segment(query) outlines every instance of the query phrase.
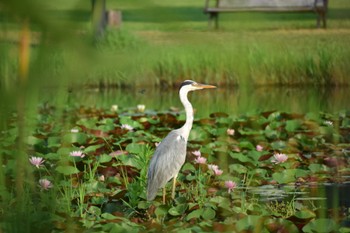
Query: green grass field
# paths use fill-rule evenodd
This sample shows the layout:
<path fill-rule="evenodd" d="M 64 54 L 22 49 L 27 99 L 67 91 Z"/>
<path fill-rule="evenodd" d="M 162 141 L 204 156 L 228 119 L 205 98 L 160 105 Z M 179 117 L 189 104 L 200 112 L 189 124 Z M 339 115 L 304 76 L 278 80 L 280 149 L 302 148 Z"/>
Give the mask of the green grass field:
<path fill-rule="evenodd" d="M 107 9 L 120 9 L 123 15 L 123 21 L 121 30 L 109 29 L 103 40 L 92 46 L 90 31 L 90 5 L 83 1 L 64 1 L 59 4 L 53 3 L 38 4 L 42 9 L 32 14 L 28 8 L 27 14 L 35 21 L 31 24 L 32 34 L 31 60 L 31 75 L 38 76 L 37 71 L 45 83 L 50 83 L 52 79 L 46 76 L 46 72 L 38 71 L 43 66 L 50 69 L 50 77 L 54 76 L 54 83 L 65 83 L 74 76 L 74 81 L 68 83 L 110 86 L 117 85 L 127 85 L 132 86 L 170 84 L 186 79 L 234 85 L 349 85 L 349 52 L 348 39 L 350 32 L 350 3 L 345 0 L 330 1 L 328 20 L 328 29 L 315 29 L 316 16 L 312 13 L 302 14 L 295 13 L 285 14 L 251 13 L 225 14 L 220 17 L 220 30 L 207 29 L 207 16 L 202 13 L 204 1 L 191 1 L 149 1 L 143 2 L 107 1 Z M 4 76 L 3 83 L 16 79 L 18 48 L 14 42 L 19 40 L 20 21 L 3 11 L 0 27 L 2 32 L 0 35 L 2 56 L 0 73 Z M 23 9 L 11 4 L 15 10 Z"/>

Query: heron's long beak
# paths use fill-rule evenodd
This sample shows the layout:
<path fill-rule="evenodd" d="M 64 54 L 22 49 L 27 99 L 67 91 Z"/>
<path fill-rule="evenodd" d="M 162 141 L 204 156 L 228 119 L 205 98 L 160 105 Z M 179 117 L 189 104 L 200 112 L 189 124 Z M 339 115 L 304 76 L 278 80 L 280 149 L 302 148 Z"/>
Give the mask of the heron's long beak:
<path fill-rule="evenodd" d="M 204 84 L 203 84 L 198 83 L 194 84 L 194 86 L 200 89 L 217 88 L 216 87 L 216 86 Z"/>

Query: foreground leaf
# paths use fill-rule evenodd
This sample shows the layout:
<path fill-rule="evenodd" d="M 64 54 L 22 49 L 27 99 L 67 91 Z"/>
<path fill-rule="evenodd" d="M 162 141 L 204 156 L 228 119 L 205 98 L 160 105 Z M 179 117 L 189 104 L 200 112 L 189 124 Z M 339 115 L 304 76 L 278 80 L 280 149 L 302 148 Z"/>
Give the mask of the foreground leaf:
<path fill-rule="evenodd" d="M 79 173 L 79 171 L 76 167 L 70 166 L 59 166 L 56 168 L 56 172 L 57 171 L 62 174 L 65 175 L 70 175 L 74 174 Z"/>

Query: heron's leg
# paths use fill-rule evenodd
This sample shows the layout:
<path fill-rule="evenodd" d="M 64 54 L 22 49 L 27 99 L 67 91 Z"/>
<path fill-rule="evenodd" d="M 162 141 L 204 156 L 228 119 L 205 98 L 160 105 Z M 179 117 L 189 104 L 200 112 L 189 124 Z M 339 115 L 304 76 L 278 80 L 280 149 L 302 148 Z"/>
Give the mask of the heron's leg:
<path fill-rule="evenodd" d="M 163 186 L 163 204 L 165 204 L 166 190 L 165 186 L 164 188 Z"/>
<path fill-rule="evenodd" d="M 171 196 L 173 200 L 175 198 L 175 194 L 176 180 L 178 174 L 176 174 L 173 178 L 172 194 Z"/>

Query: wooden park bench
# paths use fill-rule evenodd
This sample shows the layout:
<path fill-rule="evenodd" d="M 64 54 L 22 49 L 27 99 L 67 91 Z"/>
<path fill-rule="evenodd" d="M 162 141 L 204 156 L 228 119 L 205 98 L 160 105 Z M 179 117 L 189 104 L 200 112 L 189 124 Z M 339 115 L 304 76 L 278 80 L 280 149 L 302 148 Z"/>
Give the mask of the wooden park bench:
<path fill-rule="evenodd" d="M 321 20 L 324 28 L 326 28 L 326 16 L 328 5 L 328 0 L 214 0 L 206 0 L 205 8 L 203 13 L 209 14 L 209 25 L 211 28 L 212 21 L 215 21 L 215 28 L 218 28 L 218 19 L 219 13 L 246 12 L 313 12 L 317 14 L 317 27 L 320 27 Z"/>

